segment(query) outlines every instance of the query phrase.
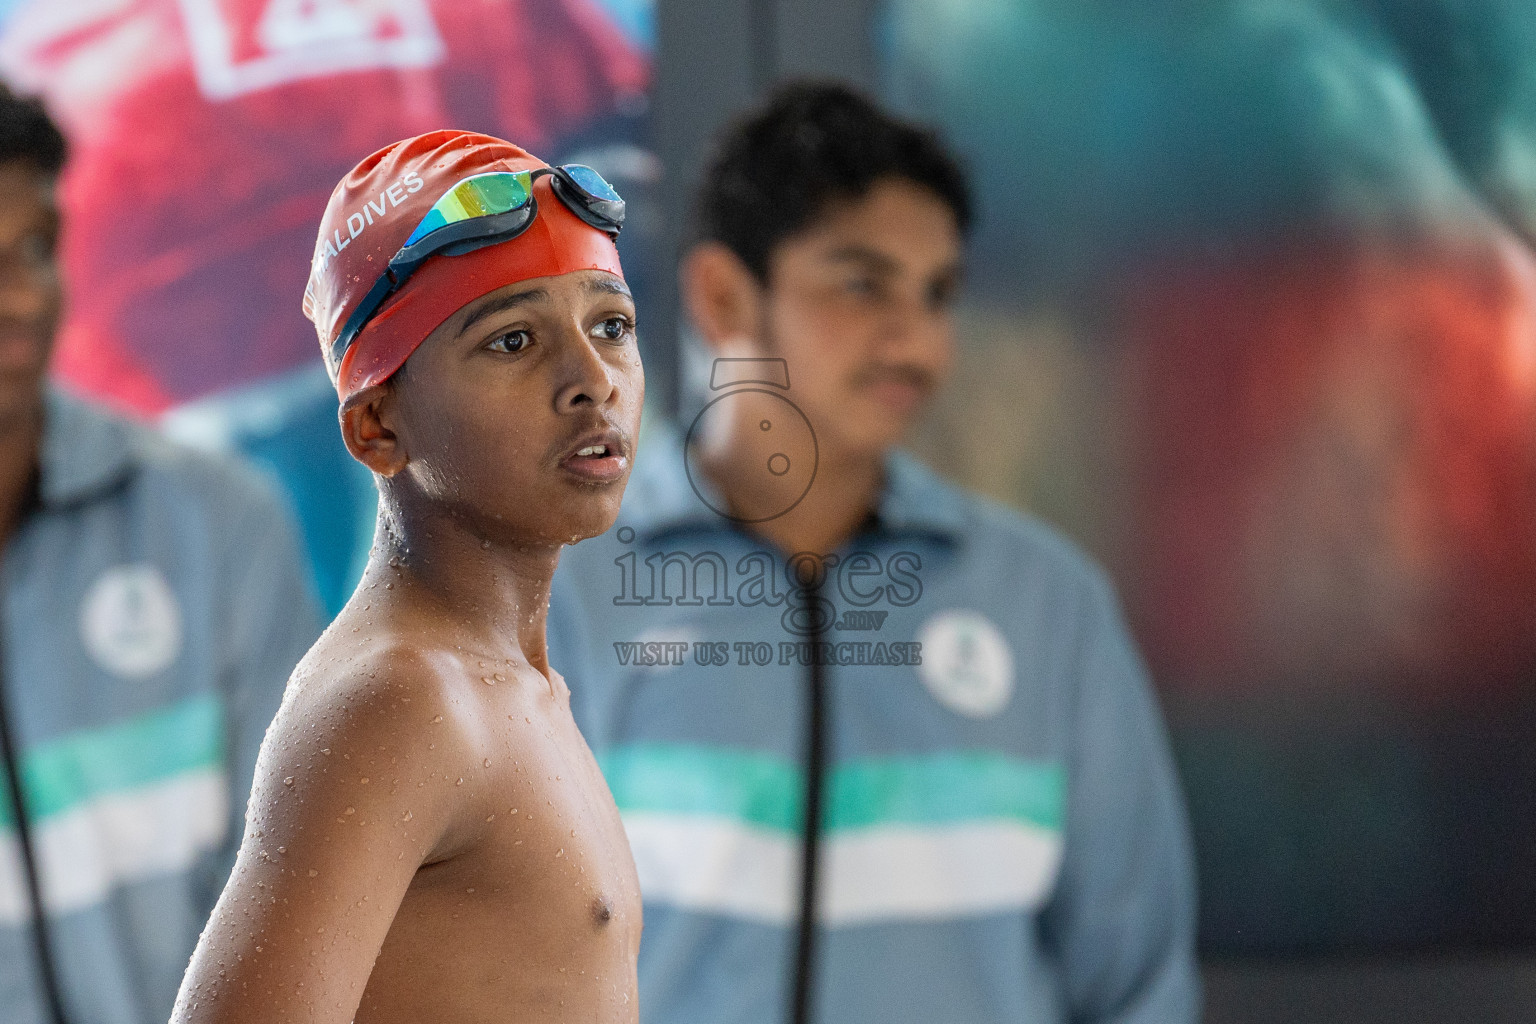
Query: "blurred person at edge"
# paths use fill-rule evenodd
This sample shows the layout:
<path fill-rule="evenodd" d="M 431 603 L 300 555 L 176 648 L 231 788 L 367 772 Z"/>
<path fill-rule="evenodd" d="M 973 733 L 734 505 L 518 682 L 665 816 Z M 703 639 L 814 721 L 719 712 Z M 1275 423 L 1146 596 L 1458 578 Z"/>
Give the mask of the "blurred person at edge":
<path fill-rule="evenodd" d="M 252 472 L 172 446 L 149 431 L 47 387 L 46 369 L 64 299 L 55 260 L 60 220 L 54 197 L 66 142 L 40 105 L 0 87 L 0 538 L 3 542 L 3 718 L 18 768 L 22 828 L 12 798 L 0 810 L 0 1022 L 87 1021 L 97 1024 L 148 1024 L 167 1020 L 186 964 L 233 861 L 259 743 L 279 704 L 286 676 L 320 631 L 295 530 L 286 511 Z"/>
<path fill-rule="evenodd" d="M 687 434 L 662 427 L 638 462 L 615 531 L 573 549 L 559 568 L 556 601 L 573 606 L 588 635 L 550 636 L 557 649 L 591 642 L 576 710 L 624 815 L 640 876 L 647 926 L 638 964 L 643 1020 L 721 1024 L 781 1022 L 803 975 L 797 941 L 802 913 L 813 676 L 795 602 L 826 602 L 825 753 L 808 1015 L 823 1022 L 1193 1022 L 1198 1016 L 1193 872 L 1186 816 L 1158 708 L 1105 573 L 1049 527 L 945 483 L 896 448 L 948 371 L 955 345 L 951 314 L 971 208 L 964 176 L 936 138 L 838 85 L 790 84 L 727 133 L 703 179 L 695 243 L 682 259 L 681 290 L 692 320 L 715 359 L 712 387 L 750 382 L 708 404 Z M 780 483 L 815 465 L 801 498 Z M 794 405 L 815 437 L 796 441 Z"/>

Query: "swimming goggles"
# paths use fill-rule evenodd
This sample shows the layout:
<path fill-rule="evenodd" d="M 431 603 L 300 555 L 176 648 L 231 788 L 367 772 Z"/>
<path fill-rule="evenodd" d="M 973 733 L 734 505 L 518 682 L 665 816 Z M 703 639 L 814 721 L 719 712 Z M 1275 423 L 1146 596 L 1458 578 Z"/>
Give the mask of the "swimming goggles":
<path fill-rule="evenodd" d="M 362 328 L 390 295 L 399 290 L 429 257 L 436 255 L 460 255 L 515 238 L 529 228 L 537 215 L 537 201 L 533 192 L 533 180 L 550 175 L 552 192 L 582 221 L 616 239 L 625 220 L 625 203 L 613 187 L 593 168 L 578 163 L 558 166 L 513 172 L 488 172 L 467 177 L 448 189 L 432 206 L 349 317 L 330 349 L 337 366 Z"/>

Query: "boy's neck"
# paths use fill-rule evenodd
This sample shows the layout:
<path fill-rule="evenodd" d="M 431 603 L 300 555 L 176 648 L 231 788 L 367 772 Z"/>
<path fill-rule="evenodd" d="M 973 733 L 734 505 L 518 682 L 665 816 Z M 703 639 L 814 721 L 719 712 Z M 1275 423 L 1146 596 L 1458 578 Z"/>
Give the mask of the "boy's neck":
<path fill-rule="evenodd" d="M 525 660 L 533 669 L 549 677 L 546 626 L 551 584 L 561 545 L 494 543 L 470 531 L 460 522 L 445 516 L 427 519 L 380 513 L 375 542 L 362 585 L 395 590 L 393 597 L 426 608 L 472 633 L 481 635 L 488 652 Z"/>
<path fill-rule="evenodd" d="M 0 434 L 6 441 L 0 447 L 0 551 L 17 527 L 36 486 L 42 430 L 42 413 L 40 409 L 19 414 L 0 423 Z"/>
<path fill-rule="evenodd" d="M 767 521 L 750 525 L 749 531 L 766 539 L 788 555 L 807 551 L 825 555 L 835 551 L 855 535 L 877 505 L 884 478 L 884 454 L 840 453 L 824 447 L 817 472 L 810 489 L 792 509 Z M 719 488 L 728 503 L 736 507 L 756 507 L 759 476 L 750 473 L 737 461 L 728 458 L 705 462 L 704 473 Z"/>

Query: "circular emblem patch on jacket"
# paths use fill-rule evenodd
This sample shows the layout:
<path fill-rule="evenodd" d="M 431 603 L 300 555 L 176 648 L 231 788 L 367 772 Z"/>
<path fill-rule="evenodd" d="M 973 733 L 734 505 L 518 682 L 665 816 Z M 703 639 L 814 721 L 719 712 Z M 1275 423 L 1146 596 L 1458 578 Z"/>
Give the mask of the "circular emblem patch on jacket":
<path fill-rule="evenodd" d="M 105 571 L 89 589 L 81 607 L 81 633 L 84 646 L 93 661 L 108 672 L 130 679 L 144 679 L 169 667 L 181 652 L 183 641 L 182 613 L 176 598 L 162 572 L 154 564 L 120 565 Z"/>
<path fill-rule="evenodd" d="M 918 639 L 921 646 L 921 662 L 918 667 L 919 676 L 932 694 L 941 704 L 962 715 L 979 718 L 995 715 L 1007 705 L 1014 688 L 1014 670 L 1012 654 L 1002 633 L 989 619 L 974 610 L 956 609 L 940 613 L 929 619 L 919 630 Z"/>

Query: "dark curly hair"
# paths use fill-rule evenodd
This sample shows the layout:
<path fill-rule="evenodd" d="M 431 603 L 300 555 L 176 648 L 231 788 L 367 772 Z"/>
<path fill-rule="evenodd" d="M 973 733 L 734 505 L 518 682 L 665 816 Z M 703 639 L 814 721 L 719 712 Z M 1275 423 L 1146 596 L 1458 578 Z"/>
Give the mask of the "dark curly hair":
<path fill-rule="evenodd" d="M 929 190 L 950 208 L 962 233 L 970 228 L 972 203 L 963 169 L 932 131 L 889 114 L 866 97 L 842 84 L 812 80 L 792 82 L 776 90 L 763 105 L 747 113 L 721 136 L 703 175 L 694 213 L 694 241 L 717 241 L 733 251 L 761 280 L 766 280 L 771 253 L 783 240 L 810 226 L 831 204 L 861 199 L 878 181 L 903 178 Z"/>
<path fill-rule="evenodd" d="M 58 174 L 66 161 L 67 147 L 63 134 L 47 113 L 39 100 L 17 96 L 5 83 L 0 83 L 0 164 L 24 162 L 51 176 Z"/>

